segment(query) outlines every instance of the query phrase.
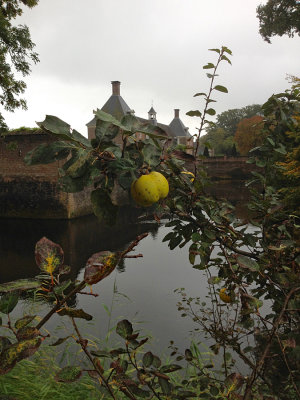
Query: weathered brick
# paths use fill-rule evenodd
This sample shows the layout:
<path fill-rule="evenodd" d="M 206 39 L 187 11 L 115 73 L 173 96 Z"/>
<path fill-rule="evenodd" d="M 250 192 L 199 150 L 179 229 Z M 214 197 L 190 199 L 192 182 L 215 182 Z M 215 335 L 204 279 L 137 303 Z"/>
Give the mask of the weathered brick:
<path fill-rule="evenodd" d="M 49 143 L 54 140 L 51 136 L 45 133 L 32 133 L 23 132 L 15 134 L 10 134 L 4 137 L 0 138 L 0 217 L 48 218 L 72 218 L 91 213 L 90 191 L 86 190 L 78 193 L 65 193 L 60 190 L 58 186 L 59 169 L 62 165 L 64 161 L 58 161 L 48 164 L 29 166 L 24 163 L 24 157 L 26 153 L 39 145 L 43 143 Z"/>

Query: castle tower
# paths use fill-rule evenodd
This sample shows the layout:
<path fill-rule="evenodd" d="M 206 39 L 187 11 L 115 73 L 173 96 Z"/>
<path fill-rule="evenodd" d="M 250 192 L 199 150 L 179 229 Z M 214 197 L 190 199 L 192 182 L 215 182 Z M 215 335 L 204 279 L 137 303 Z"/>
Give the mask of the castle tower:
<path fill-rule="evenodd" d="M 153 125 L 157 125 L 157 123 L 156 114 L 157 114 L 152 105 L 150 109 L 148 112 L 148 119 Z"/>

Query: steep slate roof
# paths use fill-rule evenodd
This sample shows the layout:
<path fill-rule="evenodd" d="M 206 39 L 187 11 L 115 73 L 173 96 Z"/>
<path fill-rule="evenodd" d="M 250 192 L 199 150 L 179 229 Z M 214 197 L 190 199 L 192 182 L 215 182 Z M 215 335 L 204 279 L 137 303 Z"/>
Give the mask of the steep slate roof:
<path fill-rule="evenodd" d="M 149 114 L 152 113 L 156 113 L 156 112 L 153 107 L 153 105 L 148 112 Z"/>
<path fill-rule="evenodd" d="M 173 138 L 180 137 L 186 137 L 190 138 L 191 136 L 187 129 L 179 117 L 175 117 L 171 122 L 169 125 L 169 129 Z"/>
<path fill-rule="evenodd" d="M 120 95 L 120 81 L 112 81 L 113 89 L 113 93 L 101 109 L 103 111 L 112 115 L 119 120 L 125 115 L 133 111 L 130 108 Z M 179 109 L 175 109 L 175 116 L 170 125 L 166 125 L 158 122 L 155 120 L 141 118 L 136 116 L 139 121 L 149 124 L 150 123 L 154 124 L 158 126 L 166 132 L 169 137 L 174 139 L 177 137 L 185 137 L 190 138 L 191 136 L 187 129 L 184 125 L 179 117 Z M 91 121 L 86 124 L 87 127 L 96 127 L 96 116 Z M 149 114 L 153 113 L 157 114 L 152 105 L 148 113 Z"/>
<path fill-rule="evenodd" d="M 132 111 L 130 108 L 121 96 L 116 94 L 112 94 L 105 104 L 103 106 L 101 109 L 103 111 L 110 114 L 116 118 L 120 120 L 123 116 Z M 95 127 L 96 125 L 96 117 L 94 117 L 91 121 L 86 124 L 87 127 Z"/>

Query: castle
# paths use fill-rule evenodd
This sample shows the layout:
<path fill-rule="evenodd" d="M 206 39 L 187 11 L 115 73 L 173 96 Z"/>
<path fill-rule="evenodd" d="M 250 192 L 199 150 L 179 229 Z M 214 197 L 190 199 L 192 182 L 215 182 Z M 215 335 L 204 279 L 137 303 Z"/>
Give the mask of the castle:
<path fill-rule="evenodd" d="M 192 148 L 193 144 L 193 139 L 189 132 L 187 127 L 185 127 L 179 116 L 179 109 L 175 109 L 174 117 L 169 125 L 163 124 L 157 121 L 157 114 L 152 105 L 148 113 L 148 119 L 143 118 L 136 116 L 139 121 L 143 123 L 150 123 L 158 126 L 165 131 L 169 139 L 169 145 L 176 145 L 180 144 Z M 134 110 L 129 107 L 120 94 L 120 87 L 121 83 L 118 81 L 112 81 L 112 94 L 103 106 L 101 110 L 113 116 L 119 120 L 127 114 L 134 114 Z M 95 138 L 96 121 L 96 117 L 95 117 L 86 124 L 88 131 L 88 138 L 90 139 Z M 137 132 L 136 137 L 139 141 L 145 139 L 145 134 Z M 117 137 L 116 142 L 121 145 L 121 139 Z"/>
<path fill-rule="evenodd" d="M 24 157 L 29 151 L 43 143 L 49 143 L 55 140 L 51 135 L 37 129 L 36 131 L 20 130 L 0 138 L 0 217 L 31 218 L 66 219 L 74 218 L 92 213 L 89 189 L 76 193 L 63 193 L 58 186 L 59 169 L 65 161 L 61 160 L 48 164 L 28 166 L 24 162 Z M 179 117 L 179 109 L 175 110 L 174 118 L 169 125 L 162 124 L 156 120 L 156 112 L 152 106 L 148 113 L 148 120 L 138 117 L 141 122 L 150 122 L 160 127 L 166 132 L 169 139 L 169 144 L 180 144 L 189 145 L 193 139 Z M 112 94 L 101 109 L 119 119 L 125 115 L 133 112 L 120 95 L 120 81 L 112 81 Z M 96 118 L 93 118 L 87 125 L 89 139 L 95 138 Z M 137 139 L 144 139 L 144 133 L 137 133 Z"/>

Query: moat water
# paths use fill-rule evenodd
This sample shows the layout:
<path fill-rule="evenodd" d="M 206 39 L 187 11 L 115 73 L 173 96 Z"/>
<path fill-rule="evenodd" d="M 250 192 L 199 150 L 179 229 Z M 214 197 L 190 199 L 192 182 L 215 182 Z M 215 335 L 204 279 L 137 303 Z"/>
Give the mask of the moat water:
<path fill-rule="evenodd" d="M 188 258 L 188 246 L 171 250 L 161 241 L 170 229 L 156 222 L 123 223 L 113 227 L 103 226 L 93 215 L 69 221 L 55 220 L 0 219 L 0 283 L 27 277 L 33 277 L 40 272 L 35 263 L 34 250 L 36 242 L 44 236 L 61 245 L 65 253 L 65 264 L 72 266 L 72 278 L 82 280 L 86 260 L 94 253 L 104 250 L 118 251 L 126 249 L 136 236 L 144 232 L 149 232 L 148 236 L 139 243 L 134 253 L 143 253 L 143 258 L 126 259 L 123 265 L 115 270 L 109 277 L 93 286 L 93 292 L 100 296 L 78 295 L 77 302 L 78 306 L 94 316 L 93 321 L 81 323 L 91 336 L 103 339 L 115 325 L 117 321 L 125 318 L 130 320 L 138 330 L 153 337 L 150 347 L 155 351 L 168 353 L 169 340 L 173 340 L 182 350 L 189 345 L 191 338 L 190 332 L 196 326 L 189 318 L 182 318 L 175 304 L 181 299 L 173 290 L 184 287 L 190 297 L 201 297 L 205 301 L 207 294 L 207 278 L 204 272 L 193 269 Z M 223 185 L 223 189 L 218 182 L 213 189 L 219 193 L 223 190 L 223 197 L 232 198 L 236 189 L 236 200 L 244 203 L 246 195 L 242 188 Z M 55 316 L 47 326 L 50 331 L 58 326 L 60 331 L 64 323 L 61 317 Z M 61 332 L 56 332 L 57 337 L 62 336 Z"/>

